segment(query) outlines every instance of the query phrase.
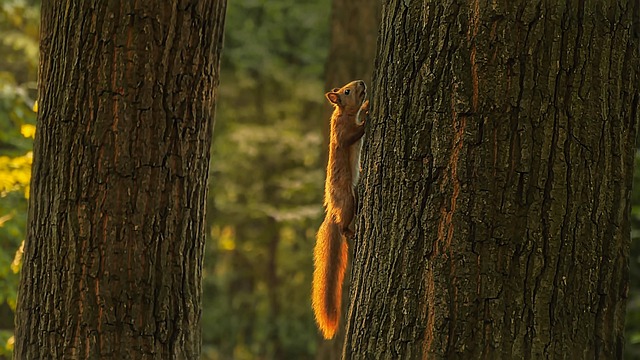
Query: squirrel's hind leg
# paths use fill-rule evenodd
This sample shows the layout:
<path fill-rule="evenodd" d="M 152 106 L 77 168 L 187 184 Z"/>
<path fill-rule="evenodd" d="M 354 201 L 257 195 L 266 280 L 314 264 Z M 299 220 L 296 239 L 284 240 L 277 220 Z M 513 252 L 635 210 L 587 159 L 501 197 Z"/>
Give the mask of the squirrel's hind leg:
<path fill-rule="evenodd" d="M 339 227 L 342 234 L 349 239 L 352 239 L 355 235 L 352 224 L 354 218 L 355 210 L 355 197 L 352 193 L 343 200 L 342 206 L 339 207 L 338 210 L 337 222 Z"/>

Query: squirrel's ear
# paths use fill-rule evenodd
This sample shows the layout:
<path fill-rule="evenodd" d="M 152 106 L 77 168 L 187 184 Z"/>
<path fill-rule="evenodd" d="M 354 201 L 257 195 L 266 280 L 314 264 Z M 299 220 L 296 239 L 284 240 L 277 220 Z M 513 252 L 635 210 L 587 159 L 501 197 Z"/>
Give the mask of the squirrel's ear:
<path fill-rule="evenodd" d="M 338 105 L 340 104 L 338 95 L 336 92 L 332 91 L 325 94 L 326 98 L 333 104 Z"/>
<path fill-rule="evenodd" d="M 333 88 L 331 91 L 331 92 L 338 93 L 340 89 L 338 88 Z"/>

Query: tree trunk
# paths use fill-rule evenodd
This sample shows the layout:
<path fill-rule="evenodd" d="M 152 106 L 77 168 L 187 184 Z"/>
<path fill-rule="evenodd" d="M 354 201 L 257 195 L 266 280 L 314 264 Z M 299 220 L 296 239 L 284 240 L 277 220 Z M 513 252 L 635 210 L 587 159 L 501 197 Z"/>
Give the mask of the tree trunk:
<path fill-rule="evenodd" d="M 376 51 L 376 44 L 381 14 L 381 4 L 379 0 L 356 0 L 350 1 L 332 0 L 331 27 L 331 43 L 325 67 L 325 87 L 327 91 L 333 88 L 340 87 L 353 80 L 364 80 L 368 87 L 370 86 Z M 323 146 L 325 152 L 328 146 L 329 126 L 329 118 L 334 108 L 327 103 L 325 107 L 323 127 L 323 132 L 325 139 Z"/>
<path fill-rule="evenodd" d="M 373 70 L 381 12 L 381 2 L 377 0 L 360 0 L 348 1 L 332 0 L 331 29 L 331 43 L 325 71 L 325 76 L 327 89 L 340 87 L 353 80 L 360 79 L 365 81 L 369 86 Z"/>
<path fill-rule="evenodd" d="M 93 1 L 42 2 L 42 9 L 39 119 L 35 144 L 28 227 L 16 318 L 16 359 L 72 358 L 77 359 L 196 359 L 200 354 L 201 272 L 204 238 L 204 220 L 210 148 L 226 0 L 159 2 L 146 0 L 132 1 Z"/>
<path fill-rule="evenodd" d="M 364 150 L 362 207 L 357 233 L 351 301 L 344 352 L 345 358 L 410 359 L 467 359 L 622 358 L 625 307 L 628 287 L 629 201 L 635 139 L 640 110 L 640 79 L 639 38 L 631 32 L 633 12 L 638 13 L 639 1 L 626 0 L 611 2 L 450 1 L 433 2 L 391 1 L 384 6 L 373 87 L 374 97 Z"/>
<path fill-rule="evenodd" d="M 336 87 L 340 87 L 353 80 L 360 79 L 365 81 L 368 87 L 370 86 L 376 52 L 377 38 L 381 14 L 381 0 L 356 0 L 350 1 L 332 0 L 331 29 L 331 43 L 329 53 L 325 67 L 325 87 L 327 91 Z M 338 331 L 333 339 L 326 341 L 319 335 L 319 347 L 315 357 L 319 360 L 336 360 L 340 358 L 344 339 L 344 319 L 341 319 Z M 323 127 L 324 140 L 323 145 L 323 163 L 326 164 L 329 139 L 330 118 L 333 107 L 327 102 L 324 108 Z M 347 314 L 349 293 L 346 289 L 343 293 L 342 314 Z M 348 268 L 344 286 L 348 290 L 349 284 L 349 269 Z M 351 258 L 347 264 L 351 264 Z"/>

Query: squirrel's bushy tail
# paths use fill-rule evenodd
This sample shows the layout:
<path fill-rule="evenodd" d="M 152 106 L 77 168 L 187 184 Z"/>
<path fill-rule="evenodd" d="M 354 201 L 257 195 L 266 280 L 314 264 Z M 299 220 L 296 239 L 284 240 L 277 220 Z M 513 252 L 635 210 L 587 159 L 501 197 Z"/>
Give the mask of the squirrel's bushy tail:
<path fill-rule="evenodd" d="M 340 319 L 342 294 L 342 288 L 347 262 L 348 251 L 347 242 L 342 236 L 338 226 L 329 214 L 318 230 L 314 254 L 314 267 L 312 289 L 312 305 L 318 325 L 326 340 L 334 337 Z"/>

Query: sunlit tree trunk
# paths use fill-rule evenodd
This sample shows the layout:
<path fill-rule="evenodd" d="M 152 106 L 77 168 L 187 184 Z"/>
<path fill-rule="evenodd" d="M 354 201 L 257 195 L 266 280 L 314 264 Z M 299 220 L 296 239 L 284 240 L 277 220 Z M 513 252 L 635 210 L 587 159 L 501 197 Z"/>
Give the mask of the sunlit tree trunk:
<path fill-rule="evenodd" d="M 332 0 L 331 31 L 331 43 L 329 53 L 325 67 L 325 87 L 327 91 L 336 87 L 340 87 L 353 80 L 362 79 L 370 87 L 376 51 L 377 37 L 381 13 L 381 2 L 377 0 L 356 0 L 352 1 Z M 344 320 L 341 320 L 337 334 L 332 340 L 326 341 L 319 335 L 319 348 L 316 354 L 317 360 L 335 360 L 340 358 L 344 336 Z M 326 103 L 322 124 L 324 136 L 323 153 L 323 159 L 326 164 L 329 133 L 329 120 L 333 107 Z M 348 309 L 348 289 L 343 293 L 343 309 L 341 313 L 346 315 Z M 345 278 L 345 290 L 349 287 L 349 274 Z"/>
<path fill-rule="evenodd" d="M 226 0 L 208 0 L 165 2 L 149 1 L 70 1 L 42 1 L 42 12 L 38 123 L 34 154 L 28 227 L 16 318 L 15 358 L 20 359 L 197 359 L 200 353 L 201 271 L 204 240 L 204 218 L 210 148 Z"/>
<path fill-rule="evenodd" d="M 365 144 L 362 208 L 357 234 L 351 299 L 344 353 L 346 359 L 618 359 L 622 357 L 624 317 L 628 286 L 629 197 L 633 166 L 634 143 L 640 111 L 640 67 L 638 35 L 632 32 L 632 14 L 638 13 L 639 1 L 592 2 L 472 1 L 393 1 L 383 7 L 380 44 L 373 84 L 372 115 Z"/>

